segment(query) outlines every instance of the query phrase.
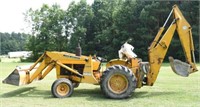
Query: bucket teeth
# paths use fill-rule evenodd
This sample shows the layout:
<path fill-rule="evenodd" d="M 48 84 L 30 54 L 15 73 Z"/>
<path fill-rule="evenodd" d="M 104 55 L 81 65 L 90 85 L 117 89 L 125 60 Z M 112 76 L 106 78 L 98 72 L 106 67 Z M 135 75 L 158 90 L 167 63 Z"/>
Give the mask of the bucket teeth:
<path fill-rule="evenodd" d="M 191 69 L 190 70 L 191 66 L 190 65 L 186 63 L 179 60 L 172 58 L 174 57 L 169 57 L 170 64 L 173 71 L 175 73 L 178 75 L 185 77 L 188 77 Z"/>

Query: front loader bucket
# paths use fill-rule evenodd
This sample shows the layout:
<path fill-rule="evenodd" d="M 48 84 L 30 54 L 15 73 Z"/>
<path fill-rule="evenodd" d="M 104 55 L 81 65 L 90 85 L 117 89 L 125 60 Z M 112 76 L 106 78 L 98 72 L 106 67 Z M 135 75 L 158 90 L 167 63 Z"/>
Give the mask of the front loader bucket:
<path fill-rule="evenodd" d="M 174 57 L 169 57 L 170 64 L 173 71 L 175 73 L 178 75 L 185 77 L 189 76 L 189 75 L 191 71 L 191 65 L 190 65 L 187 63 L 181 61 L 173 58 Z"/>
<path fill-rule="evenodd" d="M 33 74 L 35 70 L 35 67 L 31 72 L 27 70 L 31 67 L 29 66 L 22 66 L 20 67 L 16 67 L 14 71 L 5 79 L 2 81 L 2 83 L 7 84 L 15 85 L 18 86 L 22 85 L 29 84 L 27 76 L 29 76 Z"/>
<path fill-rule="evenodd" d="M 25 71 L 20 71 L 17 69 L 15 69 L 7 78 L 2 81 L 3 83 L 8 84 L 14 85 L 18 86 L 23 85 L 26 79 L 26 75 Z"/>

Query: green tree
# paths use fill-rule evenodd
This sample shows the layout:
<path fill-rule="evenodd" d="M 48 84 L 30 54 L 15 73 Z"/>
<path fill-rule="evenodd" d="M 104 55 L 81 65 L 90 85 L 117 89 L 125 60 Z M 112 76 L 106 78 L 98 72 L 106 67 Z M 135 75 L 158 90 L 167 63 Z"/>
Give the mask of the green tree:
<path fill-rule="evenodd" d="M 191 25 L 195 27 L 196 23 L 190 22 L 191 18 L 186 17 L 188 16 L 193 17 L 193 21 L 199 22 L 198 21 L 198 14 L 196 14 L 198 10 L 197 8 L 199 4 L 194 2 L 189 2 L 183 1 L 185 2 L 173 1 L 165 1 L 161 2 L 157 1 L 142 1 L 138 0 L 134 1 L 130 0 L 125 0 L 116 14 L 115 25 L 117 27 L 118 33 L 118 39 L 119 39 L 123 42 L 127 40 L 129 38 L 133 41 L 129 42 L 135 47 L 135 50 L 139 57 L 140 57 L 145 60 L 148 60 L 148 46 L 150 45 L 158 31 L 159 27 L 161 27 L 164 23 L 174 4 L 177 4 L 180 8 L 184 15 Z M 184 55 L 181 48 L 177 34 L 176 33 L 172 42 L 169 50 L 167 56 L 171 55 L 176 57 L 180 59 L 184 59 Z M 195 31 L 194 32 L 193 37 L 196 38 L 197 36 L 195 33 L 197 30 Z M 198 43 L 197 39 L 193 39 L 195 40 L 194 44 Z M 195 9 L 186 9 L 191 7 Z M 169 22 L 166 27 L 169 26 L 170 22 Z M 178 51 L 175 54 L 174 51 Z M 187 14 L 189 13 L 194 13 L 192 14 Z M 193 5 L 195 6 L 190 6 Z"/>
<path fill-rule="evenodd" d="M 66 50 L 67 47 L 68 37 L 67 33 L 64 31 L 66 31 L 65 26 L 65 12 L 61 9 L 59 5 L 56 4 L 51 6 L 44 4 L 40 9 L 34 10 L 30 9 L 25 15 L 26 15 L 26 20 L 27 22 L 31 22 L 32 26 L 32 32 L 35 37 L 31 37 L 29 41 L 29 47 L 28 45 L 29 50 L 32 50 L 32 47 L 30 47 L 33 43 L 34 45 L 34 56 L 36 56 L 36 57 L 40 54 L 37 54 L 48 50 L 49 51 L 62 51 Z"/>
<path fill-rule="evenodd" d="M 1 39 L 0 46 L 1 49 L 0 53 L 1 55 L 6 54 L 9 52 L 14 51 L 23 51 L 27 50 L 25 45 L 28 39 L 29 35 L 27 34 L 21 33 L 17 33 L 13 32 L 11 33 L 0 33 L 0 41 Z"/>
<path fill-rule="evenodd" d="M 26 14 L 27 22 L 32 22 L 33 34 L 30 38 L 28 46 L 30 50 L 34 50 L 34 54 L 38 54 L 39 52 L 50 51 L 52 50 L 74 52 L 74 51 L 79 41 L 81 45 L 83 50 L 83 54 L 87 55 L 92 54 L 96 54 L 105 58 L 109 59 L 118 58 L 118 51 L 123 43 L 127 41 L 135 47 L 136 54 L 144 60 L 148 60 L 148 46 L 150 45 L 158 31 L 159 27 L 163 26 L 164 23 L 174 4 L 177 4 L 190 24 L 192 25 L 193 31 L 194 44 L 198 44 L 199 32 L 198 33 L 199 26 L 197 22 L 199 22 L 199 1 L 159 1 L 129 0 L 94 0 L 94 4 L 90 5 L 87 4 L 86 0 L 81 0 L 79 3 L 73 2 L 69 5 L 68 10 L 63 10 L 57 5 L 49 6 L 44 4 L 40 9 L 34 10 L 30 9 Z M 176 33 L 167 55 L 178 56 L 176 57 L 180 59 L 184 59 L 184 55 L 183 55 L 177 34 Z M 195 45 L 195 49 L 198 50 L 198 45 Z M 196 50 L 194 54 L 199 54 Z M 169 26 L 169 22 L 166 27 Z M 174 51 L 178 51 L 175 54 Z"/>
<path fill-rule="evenodd" d="M 92 49 L 95 50 L 97 55 L 102 56 L 108 59 L 115 58 L 117 57 L 118 53 L 119 52 L 117 52 L 120 47 L 117 42 L 119 41 L 116 36 L 117 32 L 117 30 L 114 25 L 115 17 L 116 10 L 117 12 L 119 8 L 118 7 L 121 3 L 123 1 L 117 0 L 108 0 L 110 1 L 104 0 L 95 0 L 93 4 L 92 3 L 92 8 L 94 13 L 94 17 L 92 21 L 93 25 L 93 33 L 94 37 L 91 42 L 92 43 L 94 44 Z"/>
<path fill-rule="evenodd" d="M 82 0 L 76 4 L 75 2 L 72 2 L 69 7 L 67 11 L 67 21 L 70 27 L 67 27 L 70 29 L 71 26 L 71 33 L 69 43 L 69 51 L 74 52 L 75 48 L 76 48 L 78 43 L 80 43 L 83 50 L 83 54 L 90 54 L 90 49 L 87 47 L 91 38 L 92 38 L 92 30 L 91 32 L 92 26 L 91 21 L 93 17 L 93 13 L 91 8 L 87 3 L 85 0 Z"/>

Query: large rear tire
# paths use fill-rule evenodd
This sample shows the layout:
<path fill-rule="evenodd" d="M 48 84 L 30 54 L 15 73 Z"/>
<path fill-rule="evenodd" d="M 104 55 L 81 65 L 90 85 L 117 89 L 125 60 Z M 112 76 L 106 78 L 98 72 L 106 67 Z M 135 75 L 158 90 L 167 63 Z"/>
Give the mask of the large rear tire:
<path fill-rule="evenodd" d="M 71 96 L 74 90 L 72 82 L 68 79 L 64 78 L 59 78 L 61 79 L 57 79 L 52 85 L 51 90 L 53 96 L 58 98 L 62 98 L 69 97 Z"/>
<path fill-rule="evenodd" d="M 110 67 L 105 71 L 104 71 L 102 76 L 101 79 L 100 83 L 101 89 L 103 92 L 108 98 L 119 99 L 130 97 L 133 91 L 135 90 L 136 86 L 136 79 L 134 75 L 131 70 L 124 66 L 120 65 L 115 65 Z"/>

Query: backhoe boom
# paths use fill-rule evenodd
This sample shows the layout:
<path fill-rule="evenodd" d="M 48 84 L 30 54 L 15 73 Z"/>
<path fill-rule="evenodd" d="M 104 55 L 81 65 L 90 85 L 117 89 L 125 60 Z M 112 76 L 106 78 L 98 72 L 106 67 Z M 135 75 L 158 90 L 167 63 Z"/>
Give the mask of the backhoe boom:
<path fill-rule="evenodd" d="M 191 28 L 190 24 L 188 23 L 182 14 L 177 5 L 174 5 L 172 10 L 169 15 L 166 21 L 163 26 L 164 27 L 161 27 L 152 43 L 149 48 L 149 58 L 150 70 L 147 75 L 147 85 L 148 85 L 152 86 L 156 80 L 157 77 L 162 63 L 165 57 L 167 51 L 171 42 L 172 38 L 174 35 L 175 30 L 177 31 L 180 39 L 184 54 L 185 54 L 187 64 L 188 64 L 189 69 L 187 70 L 185 69 L 184 71 L 181 69 L 185 67 L 182 67 L 183 63 L 178 63 L 181 61 L 175 60 L 171 57 L 169 58 L 173 71 L 179 75 L 184 76 L 188 76 L 189 74 L 194 72 L 198 70 L 197 69 L 195 65 L 194 48 L 192 35 Z M 173 12 L 173 21 L 163 36 L 162 34 L 165 28 L 166 23 L 167 23 L 169 18 L 172 14 Z"/>

